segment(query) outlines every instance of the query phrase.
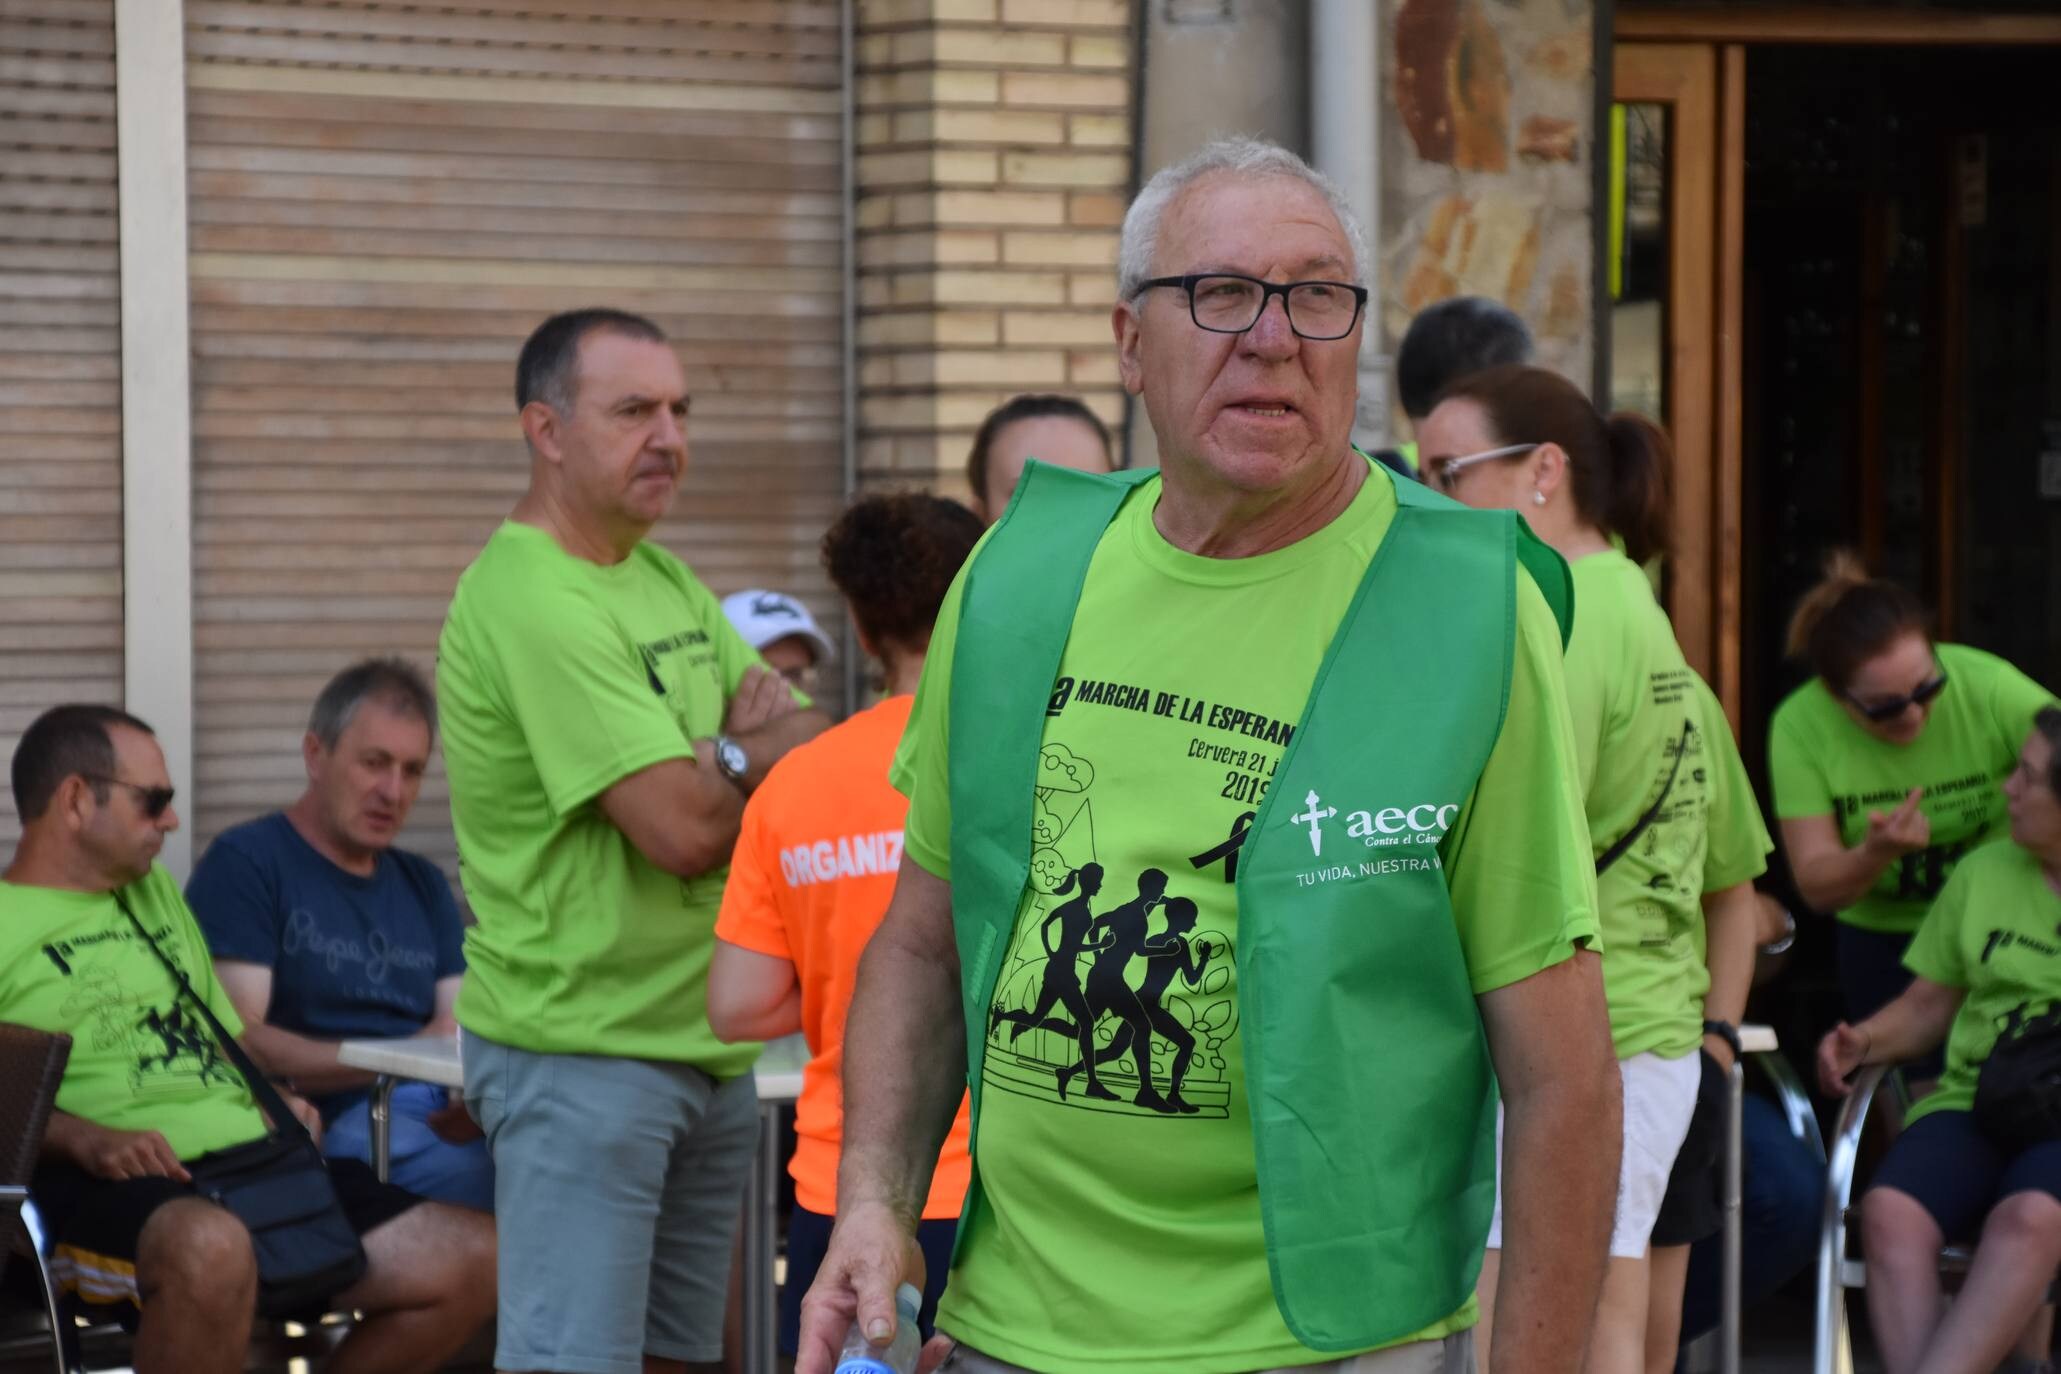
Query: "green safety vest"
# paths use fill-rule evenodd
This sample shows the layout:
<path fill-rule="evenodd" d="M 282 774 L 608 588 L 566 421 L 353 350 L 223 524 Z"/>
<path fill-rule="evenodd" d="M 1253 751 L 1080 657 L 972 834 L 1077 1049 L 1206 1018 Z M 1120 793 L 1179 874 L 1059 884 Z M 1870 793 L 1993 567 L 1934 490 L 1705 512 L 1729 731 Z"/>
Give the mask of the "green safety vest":
<path fill-rule="evenodd" d="M 1274 1296 L 1290 1332 L 1312 1350 L 1347 1353 L 1391 1342 L 1445 1318 L 1465 1304 L 1479 1272 L 1495 1191 L 1495 1086 L 1436 844 L 1471 793 L 1502 727 L 1516 637 L 1515 564 L 1521 559 L 1568 630 L 1573 586 L 1566 565 L 1511 513 L 1471 511 L 1414 483 L 1396 482 L 1398 509 L 1326 654 L 1275 780 L 1247 830 L 1236 877 L 1240 1025 L 1265 1239 Z M 1092 555 L 1127 493 L 1152 471 L 1093 476 L 1033 463 L 965 578 L 951 679 L 949 771 L 954 926 L 961 967 L 976 1164 L 959 1235 L 983 1206 L 977 1151 L 989 1006 L 1029 874 L 1034 790 L 1048 702 Z M 1371 462 L 1369 480 L 1394 480 Z"/>

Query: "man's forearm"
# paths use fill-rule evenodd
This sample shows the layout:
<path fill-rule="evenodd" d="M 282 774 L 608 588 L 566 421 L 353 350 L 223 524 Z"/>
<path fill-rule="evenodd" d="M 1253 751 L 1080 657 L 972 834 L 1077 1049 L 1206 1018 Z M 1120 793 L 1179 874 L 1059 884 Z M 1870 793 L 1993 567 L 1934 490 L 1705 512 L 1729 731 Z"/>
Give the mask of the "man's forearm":
<path fill-rule="evenodd" d="M 757 729 L 737 736 L 736 741 L 745 752 L 748 761 L 743 783 L 747 791 L 755 789 L 764 779 L 767 773 L 787 752 L 823 732 L 831 723 L 827 715 L 814 709 L 801 709 L 777 718 Z"/>
<path fill-rule="evenodd" d="M 338 1042 L 317 1039 L 262 1023 L 249 1022 L 241 1039 L 245 1049 L 269 1077 L 290 1080 L 300 1092 L 322 1094 L 347 1090 L 368 1085 L 376 1075 L 338 1063 Z"/>
<path fill-rule="evenodd" d="M 93 1129 L 92 1123 L 65 1111 L 52 1109 L 40 1148 L 42 1159 L 75 1163 L 80 1161 L 80 1146 Z"/>
<path fill-rule="evenodd" d="M 1597 1308 L 1613 1222 L 1621 1145 L 1621 1094 L 1614 1061 L 1583 1074 L 1570 1073 L 1506 1105 L 1503 1150 L 1503 1241 L 1492 1337 L 1492 1373 L 1578 1370 Z"/>
<path fill-rule="evenodd" d="M 1490 1344 L 1492 1374 L 1576 1374 L 1596 1314 L 1612 1227 L 1621 1147 L 1621 1085 L 1608 1027 L 1598 954 L 1583 951 L 1516 983 L 1479 998 L 1505 1106 L 1502 1172 L 1503 1241 Z"/>
<path fill-rule="evenodd" d="M 922 1213 L 938 1153 L 963 1095 L 965 1080 L 965 1032 L 956 953 L 950 942 L 949 886 L 905 860 L 901 887 L 907 889 L 914 872 L 917 886 L 943 892 L 943 910 L 907 911 L 902 892 L 865 952 L 844 1036 L 844 1133 L 838 1188 L 840 1210 L 870 1202 L 887 1206 L 913 1230 Z M 940 918 L 946 939 L 939 943 Z"/>

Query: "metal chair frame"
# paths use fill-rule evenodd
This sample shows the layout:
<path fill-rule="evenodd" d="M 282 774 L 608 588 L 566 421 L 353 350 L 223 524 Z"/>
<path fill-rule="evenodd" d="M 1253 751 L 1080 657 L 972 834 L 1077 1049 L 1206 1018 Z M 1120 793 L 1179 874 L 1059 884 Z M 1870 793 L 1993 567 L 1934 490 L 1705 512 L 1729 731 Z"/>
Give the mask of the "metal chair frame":
<path fill-rule="evenodd" d="M 1856 1165 L 1868 1111 L 1885 1084 L 1900 1108 L 1907 1110 L 1912 1102 L 1901 1071 L 1891 1066 L 1875 1065 L 1864 1068 L 1853 1082 L 1852 1091 L 1842 1105 L 1835 1127 L 1823 1205 L 1817 1273 L 1812 1368 L 1813 1374 L 1853 1374 L 1854 1366 L 1845 1291 L 1866 1288 L 1867 1268 L 1865 1257 L 1855 1258 L 1847 1253 Z M 1971 1247 L 1948 1244 L 1939 1254 L 1939 1271 L 1946 1276 L 1965 1275 L 1972 1261 Z M 2050 1285 L 2048 1302 L 2054 1301 L 2054 1287 Z"/>
<path fill-rule="evenodd" d="M 48 1335 L 31 1336 L 31 1344 L 46 1344 L 55 1374 L 77 1374 L 83 1368 L 76 1334 L 49 1263 L 49 1238 L 29 1184 L 71 1045 L 71 1038 L 16 1025 L 0 1025 L 0 1038 L 6 1043 L 9 1089 L 19 1094 L 6 1109 L 7 1140 L 0 1140 L 0 1213 L 9 1224 L 0 1233 L 0 1264 L 12 1253 L 28 1261 L 35 1270 Z M 26 1245 L 15 1245 L 17 1235 L 27 1241 Z"/>
<path fill-rule="evenodd" d="M 44 1316 L 49 1328 L 49 1352 L 55 1374 L 78 1374 L 83 1369 L 72 1324 L 63 1311 L 61 1295 L 48 1263 L 48 1240 L 41 1217 L 26 1185 L 0 1185 L 0 1206 L 14 1210 L 27 1237 L 37 1275 Z"/>

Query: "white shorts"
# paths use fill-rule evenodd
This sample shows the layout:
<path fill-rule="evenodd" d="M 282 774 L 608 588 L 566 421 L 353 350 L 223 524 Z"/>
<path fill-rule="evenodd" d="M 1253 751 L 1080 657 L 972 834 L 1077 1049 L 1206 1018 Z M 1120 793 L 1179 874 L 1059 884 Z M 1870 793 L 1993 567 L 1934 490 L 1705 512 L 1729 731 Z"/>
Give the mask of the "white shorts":
<path fill-rule="evenodd" d="M 1647 1051 L 1619 1062 L 1623 1099 L 1623 1143 L 1616 1211 L 1609 1253 L 1614 1259 L 1644 1257 L 1677 1154 L 1683 1144 L 1695 1107 L 1702 1072 L 1697 1052 L 1670 1059 Z M 1502 1247 L 1502 1181 L 1503 1117 L 1499 1105 L 1497 1125 L 1498 1189 L 1487 1247 L 1496 1251 Z"/>

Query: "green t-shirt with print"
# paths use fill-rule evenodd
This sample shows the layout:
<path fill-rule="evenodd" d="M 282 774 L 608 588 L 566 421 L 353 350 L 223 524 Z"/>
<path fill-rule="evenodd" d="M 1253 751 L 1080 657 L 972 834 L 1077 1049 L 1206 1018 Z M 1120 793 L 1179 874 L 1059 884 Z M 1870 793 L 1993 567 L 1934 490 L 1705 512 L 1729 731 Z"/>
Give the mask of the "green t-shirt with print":
<path fill-rule="evenodd" d="M 1208 559 L 1174 549 L 1153 527 L 1157 480 L 1132 492 L 1096 549 L 1048 707 L 1035 803 L 1032 872 L 992 1001 L 975 1159 L 989 1205 L 975 1211 L 938 1318 L 943 1330 L 1003 1360 L 1054 1373 L 1123 1369 L 1249 1370 L 1327 1360 L 1291 1336 L 1272 1298 L 1238 1023 L 1236 845 L 1269 785 L 1327 648 L 1396 509 L 1392 485 L 1371 479 L 1339 520 L 1289 548 L 1243 560 Z M 1562 691 L 1558 626 L 1543 597 L 1523 574 L 1509 711 L 1496 748 L 1442 855 L 1472 987 L 1484 993 L 1557 963 L 1595 935 L 1592 874 Z M 959 600 L 956 586 L 943 607 L 893 781 L 911 798 L 905 851 L 930 872 L 949 878 L 948 709 Z M 1091 1024 L 1101 1097 L 1078 1072 L 1082 1016 Z M 1412 1339 L 1436 1338 L 1475 1321 L 1473 1301 Z M 1380 1068 L 1341 1046 L 1340 1059 L 1379 1092 Z M 1410 701 L 1369 704 L 1407 717 Z M 1093 891 L 1067 878 L 1100 872 Z"/>
<path fill-rule="evenodd" d="M 456 1008 L 461 1025 L 491 1040 L 538 1053 L 598 1054 L 691 1063 L 721 1078 L 745 1072 L 758 1047 L 720 1043 L 706 1024 L 706 983 L 726 868 L 684 881 L 652 864 L 600 810 L 596 799 L 619 779 L 669 759 L 692 759 L 692 741 L 719 733 L 730 694 L 758 658 L 722 613 L 717 599 L 676 557 L 648 541 L 608 567 L 572 556 L 541 529 L 510 521 L 499 528 L 458 583 L 440 641 L 437 679 L 443 738 L 463 884 L 478 923 L 465 934 L 467 973 Z"/>
<path fill-rule="evenodd" d="M 2002 659 L 1966 646 L 1940 643 L 1935 652 L 1949 684 L 1935 700 L 1921 735 L 1907 746 L 1875 738 L 1853 719 L 1820 679 L 1808 681 L 1777 706 L 1769 729 L 1769 762 L 1775 814 L 1785 820 L 1830 815 L 1835 819 L 1842 844 L 1851 849 L 1866 838 L 1868 812 L 1895 810 L 1915 785 L 1925 789 L 1919 806 L 1930 822 L 1930 845 L 1889 865 L 1865 897 L 1836 914 L 1839 920 L 1862 929 L 1890 932 L 1915 931 L 1962 856 L 2004 831 L 2005 808 L 1999 785 L 2014 767 L 2038 709 L 2053 702 L 2052 693 Z"/>
<path fill-rule="evenodd" d="M 1909 1109 L 1911 1122 L 1937 1110 L 1971 1110 L 1981 1066 L 1992 1050 L 2006 1014 L 2022 1007 L 2027 1017 L 2040 1015 L 2061 996 L 2061 902 L 2030 852 L 2008 839 L 1987 843 L 1962 859 L 1906 949 L 1904 965 L 1918 976 L 1967 992 L 1948 1033 L 1945 1070 L 1935 1091 Z"/>
<path fill-rule="evenodd" d="M 1697 677 L 1708 784 L 1707 847 L 1703 865 L 1702 894 L 1706 896 L 1756 879 L 1767 871 L 1768 855 L 1775 849 L 1753 788 L 1721 704 L 1703 680 Z M 1695 971 L 1688 984 L 1699 1008 L 1709 989 L 1706 924 L 1700 920 L 1692 926 Z"/>
<path fill-rule="evenodd" d="M 1688 666 L 1644 571 L 1621 552 L 1604 550 L 1573 562 L 1576 614 L 1566 654 L 1567 689 L 1592 841 L 1598 854 L 1620 841 L 1667 790 L 1655 819 L 1597 880 L 1603 939 L 1603 969 L 1615 1051 L 1621 1059 L 1649 1051 L 1669 1058 L 1689 1054 L 1702 1042 L 1703 997 L 1709 987 L 1701 896 L 1759 876 L 1771 847 L 1727 722 L 1705 683 Z"/>
<path fill-rule="evenodd" d="M 0 882 L 0 1020 L 74 1037 L 56 1102 L 58 1109 L 111 1129 L 160 1132 L 178 1157 L 185 1160 L 259 1138 L 267 1126 L 238 1070 L 224 1054 L 206 1022 L 119 908 L 114 895 Z M 215 974 L 206 942 L 172 877 L 159 865 L 120 891 L 140 922 L 233 1035 L 244 1028 Z"/>
<path fill-rule="evenodd" d="M 1710 747 L 1706 755 L 1709 793 L 1708 841 L 1703 870 L 1702 892 L 1706 895 L 1755 880 L 1767 871 L 1768 859 L 1775 846 L 1723 707 L 1707 684 L 1699 676 L 1694 680 L 1701 704 L 1701 719 Z"/>

